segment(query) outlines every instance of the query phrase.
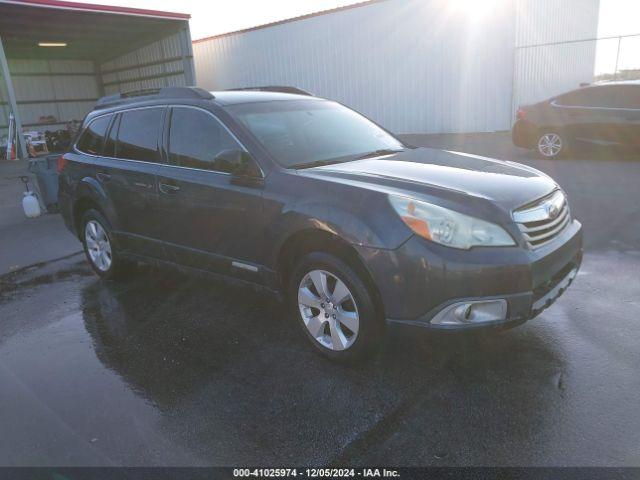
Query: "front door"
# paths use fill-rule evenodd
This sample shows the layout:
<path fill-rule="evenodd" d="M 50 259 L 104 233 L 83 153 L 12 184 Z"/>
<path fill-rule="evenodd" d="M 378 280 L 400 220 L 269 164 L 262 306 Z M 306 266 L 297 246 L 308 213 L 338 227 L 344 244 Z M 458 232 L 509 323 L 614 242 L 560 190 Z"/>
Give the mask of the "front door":
<path fill-rule="evenodd" d="M 611 86 L 612 92 L 611 107 L 611 115 L 616 117 L 617 126 L 614 141 L 624 145 L 640 146 L 640 85 L 630 84 L 622 84 Z"/>
<path fill-rule="evenodd" d="M 162 235 L 168 255 L 172 256 L 175 262 L 195 268 L 244 277 L 255 281 L 259 280 L 260 249 L 265 223 L 262 213 L 262 190 L 259 185 L 245 186 L 233 184 L 229 164 L 224 161 L 224 152 L 244 150 L 242 146 L 221 122 L 210 112 L 193 107 L 176 106 L 171 108 L 169 124 L 165 132 L 167 153 L 169 161 L 158 178 L 158 187 L 163 221 Z"/>

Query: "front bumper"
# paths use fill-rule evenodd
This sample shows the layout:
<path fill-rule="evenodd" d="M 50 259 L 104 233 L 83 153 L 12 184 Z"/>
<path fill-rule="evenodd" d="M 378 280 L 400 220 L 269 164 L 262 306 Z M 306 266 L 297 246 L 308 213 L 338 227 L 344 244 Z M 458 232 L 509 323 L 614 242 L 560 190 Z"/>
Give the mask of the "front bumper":
<path fill-rule="evenodd" d="M 429 242 L 414 236 L 398 249 L 392 251 L 361 248 L 360 253 L 364 257 L 380 293 L 388 323 L 413 325 L 430 328 L 445 329 L 463 329 L 505 325 L 521 323 L 536 316 L 559 298 L 576 276 L 582 260 L 582 225 L 575 220 L 553 241 L 535 251 L 520 247 L 476 248 L 466 251 L 452 249 Z M 452 310 L 456 305 L 475 302 L 494 302 L 501 300 L 506 301 L 506 311 L 501 320 L 476 322 L 472 321 L 455 324 L 437 323 L 447 309 Z"/>

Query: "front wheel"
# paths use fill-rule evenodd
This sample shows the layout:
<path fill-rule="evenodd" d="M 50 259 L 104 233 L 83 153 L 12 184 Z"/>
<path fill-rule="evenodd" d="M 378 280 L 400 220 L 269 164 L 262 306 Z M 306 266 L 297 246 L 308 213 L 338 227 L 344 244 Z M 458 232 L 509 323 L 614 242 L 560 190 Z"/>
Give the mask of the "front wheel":
<path fill-rule="evenodd" d="M 544 131 L 539 134 L 535 149 L 540 157 L 552 159 L 560 157 L 568 152 L 568 141 L 562 133 L 555 131 Z"/>
<path fill-rule="evenodd" d="M 377 311 L 371 291 L 360 276 L 346 263 L 334 256 L 326 253 L 314 252 L 303 257 L 296 266 L 290 280 L 289 296 L 292 309 L 305 335 L 317 352 L 332 360 L 348 362 L 364 359 L 375 351 L 381 340 L 384 327 L 381 312 Z"/>

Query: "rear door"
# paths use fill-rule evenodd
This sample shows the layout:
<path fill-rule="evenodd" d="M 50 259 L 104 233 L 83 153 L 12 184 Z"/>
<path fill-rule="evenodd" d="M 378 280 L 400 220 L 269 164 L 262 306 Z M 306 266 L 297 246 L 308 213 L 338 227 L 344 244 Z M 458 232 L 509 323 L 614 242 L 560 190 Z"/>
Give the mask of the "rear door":
<path fill-rule="evenodd" d="M 601 111 L 593 108 L 593 99 L 595 88 L 591 87 L 585 87 L 578 90 L 572 91 L 558 97 L 552 103 L 553 107 L 561 114 L 562 122 L 569 137 L 575 139 L 582 141 L 595 142 L 600 142 L 604 140 L 602 133 L 602 125 L 604 118 Z"/>
<path fill-rule="evenodd" d="M 625 117 L 617 106 L 618 100 L 617 85 L 598 85 L 580 89 L 561 96 L 555 101 L 554 105 L 562 110 L 565 120 L 566 127 L 571 137 L 576 139 L 605 145 L 607 144 L 620 143 L 625 136 Z"/>
<path fill-rule="evenodd" d="M 618 85 L 613 89 L 612 102 L 612 110 L 618 118 L 618 125 L 616 139 L 618 143 L 629 145 L 640 146 L 640 85 Z"/>
<path fill-rule="evenodd" d="M 211 112 L 194 107 L 174 106 L 169 113 L 169 121 L 165 134 L 169 163 L 158 178 L 158 185 L 162 215 L 162 239 L 166 242 L 165 248 L 177 263 L 214 272 L 244 276 L 252 280 L 258 280 L 259 248 L 263 239 L 262 190 L 260 186 L 245 186 L 233 184 L 229 165 L 221 158 L 220 153 L 231 151 L 244 151 L 243 147 L 229 130 Z"/>
<path fill-rule="evenodd" d="M 164 253 L 159 237 L 158 222 L 159 218 L 156 174 L 161 158 L 159 144 L 166 108 L 162 107 L 145 107 L 119 112 L 112 125 L 107 140 L 103 157 L 96 161 L 97 179 L 102 183 L 114 207 L 118 221 L 114 228 L 122 250 L 157 258 L 164 258 Z"/>

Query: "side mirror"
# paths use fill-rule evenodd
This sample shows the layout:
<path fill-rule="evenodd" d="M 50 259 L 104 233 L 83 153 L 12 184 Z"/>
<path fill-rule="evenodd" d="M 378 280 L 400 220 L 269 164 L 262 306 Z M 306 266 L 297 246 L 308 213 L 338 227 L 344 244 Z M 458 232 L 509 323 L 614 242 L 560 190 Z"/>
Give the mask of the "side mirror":
<path fill-rule="evenodd" d="M 234 184 L 248 186 L 261 186 L 263 182 L 262 174 L 256 162 L 249 153 L 243 150 L 224 150 L 217 155 L 214 160 L 214 168 L 219 171 L 226 172 L 231 174 L 231 182 Z"/>

